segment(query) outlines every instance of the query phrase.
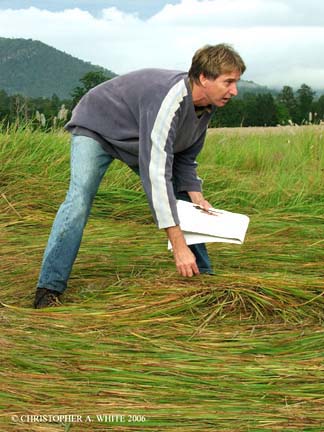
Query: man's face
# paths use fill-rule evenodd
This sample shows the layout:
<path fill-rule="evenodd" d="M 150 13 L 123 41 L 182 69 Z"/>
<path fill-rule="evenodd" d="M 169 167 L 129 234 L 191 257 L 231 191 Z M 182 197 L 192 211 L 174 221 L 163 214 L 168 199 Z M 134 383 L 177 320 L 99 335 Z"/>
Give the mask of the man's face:
<path fill-rule="evenodd" d="M 220 107 L 224 106 L 232 97 L 238 95 L 237 83 L 240 79 L 240 71 L 234 71 L 228 73 L 222 74 L 215 79 L 210 79 L 206 78 L 202 73 L 200 77 L 200 81 L 202 88 L 203 94 L 207 105 L 211 104 Z"/>

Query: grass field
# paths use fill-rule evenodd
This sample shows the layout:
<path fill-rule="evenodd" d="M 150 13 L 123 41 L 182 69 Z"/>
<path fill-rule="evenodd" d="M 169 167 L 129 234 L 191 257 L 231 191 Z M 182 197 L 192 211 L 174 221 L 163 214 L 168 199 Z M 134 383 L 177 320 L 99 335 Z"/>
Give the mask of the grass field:
<path fill-rule="evenodd" d="M 60 130 L 48 133 L 19 129 L 3 130 L 0 136 L 0 314 L 1 322 L 0 345 L 0 431 L 156 431 L 324 431 L 324 137 L 324 127 L 306 127 L 291 128 L 210 130 L 199 162 L 199 175 L 203 178 L 206 198 L 217 207 L 250 215 L 250 225 L 244 246 L 213 243 L 208 246 L 216 274 L 184 279 L 177 275 L 171 255 L 167 250 L 165 234 L 154 226 L 139 180 L 129 169 L 115 161 L 101 185 L 62 306 L 54 309 L 35 310 L 31 307 L 42 255 L 56 210 L 64 197 L 69 175 L 69 136 Z"/>

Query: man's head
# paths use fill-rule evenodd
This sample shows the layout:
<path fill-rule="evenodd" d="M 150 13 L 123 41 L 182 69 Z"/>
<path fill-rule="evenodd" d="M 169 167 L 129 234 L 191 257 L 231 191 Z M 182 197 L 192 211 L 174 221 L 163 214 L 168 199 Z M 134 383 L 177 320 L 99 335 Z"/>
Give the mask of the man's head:
<path fill-rule="evenodd" d="M 192 85 L 192 94 L 194 104 L 198 106 L 211 104 L 220 107 L 225 105 L 231 98 L 237 94 L 237 89 L 236 85 L 241 75 L 246 69 L 244 62 L 237 52 L 230 46 L 223 44 L 212 46 L 206 46 L 198 50 L 193 57 L 192 64 L 188 74 Z"/>
<path fill-rule="evenodd" d="M 192 82 L 199 84 L 201 73 L 206 78 L 211 79 L 215 79 L 220 75 L 232 72 L 237 71 L 242 75 L 246 68 L 245 64 L 239 54 L 230 46 L 226 44 L 219 44 L 213 46 L 207 45 L 196 51 L 193 57 L 191 67 L 188 74 Z"/>

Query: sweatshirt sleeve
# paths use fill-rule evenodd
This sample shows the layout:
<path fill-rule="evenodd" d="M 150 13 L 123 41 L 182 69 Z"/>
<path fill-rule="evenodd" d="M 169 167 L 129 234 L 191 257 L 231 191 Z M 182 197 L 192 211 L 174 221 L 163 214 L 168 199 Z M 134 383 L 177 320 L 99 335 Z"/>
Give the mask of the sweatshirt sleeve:
<path fill-rule="evenodd" d="M 206 128 L 200 136 L 193 145 L 186 150 L 182 152 L 175 154 L 174 158 L 173 169 L 173 173 L 174 181 L 177 192 L 186 191 L 202 191 L 202 181 L 197 175 L 196 171 L 198 164 L 196 161 L 196 159 L 202 148 L 205 140 L 206 134 Z"/>
<path fill-rule="evenodd" d="M 154 220 L 160 229 L 174 226 L 179 224 L 179 220 L 176 207 L 176 200 L 172 184 L 174 153 L 174 143 L 179 122 L 181 107 L 181 103 L 188 92 L 184 80 L 181 80 L 172 87 L 164 97 L 155 103 L 156 96 L 152 95 L 152 99 L 142 111 L 140 118 L 140 140 L 139 163 L 140 174 L 143 186 L 147 196 Z"/>

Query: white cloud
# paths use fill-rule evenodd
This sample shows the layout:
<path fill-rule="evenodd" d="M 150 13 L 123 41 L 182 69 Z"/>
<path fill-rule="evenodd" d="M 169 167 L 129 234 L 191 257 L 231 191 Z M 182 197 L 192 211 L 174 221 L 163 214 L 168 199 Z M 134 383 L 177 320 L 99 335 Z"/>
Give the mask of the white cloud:
<path fill-rule="evenodd" d="M 129 14 L 122 12 L 115 7 L 104 9 L 99 17 L 94 17 L 88 12 L 77 9 L 70 9 L 58 12 L 52 12 L 35 8 L 16 10 L 0 10 L 0 31 L 2 37 L 19 37 L 36 39 L 83 59 L 108 68 L 117 73 L 121 73 L 144 67 L 161 67 L 187 70 L 194 50 L 207 43 L 213 44 L 221 42 L 230 43 L 240 52 L 248 67 L 245 79 L 251 79 L 261 84 L 281 86 L 287 84 L 298 86 L 305 82 L 315 88 L 324 88 L 324 59 L 321 54 L 324 50 L 324 4 L 319 0 L 308 0 L 306 14 L 304 3 L 299 0 L 294 1 L 280 0 L 183 0 L 180 4 L 165 6 L 159 13 L 147 20 L 142 20 L 135 14 Z"/>
<path fill-rule="evenodd" d="M 212 27 L 217 26 L 226 27 L 247 26 L 252 23 L 268 21 L 269 17 L 273 17 L 274 13 L 279 12 L 280 16 L 287 13 L 287 7 L 283 4 L 274 1 L 250 0 L 243 1 L 239 0 L 226 0 L 228 1 L 206 0 L 201 1 L 193 0 L 183 0 L 179 5 L 167 5 L 162 11 L 151 18 L 151 21 L 157 23 L 167 23 L 172 25 L 176 24 L 186 26 L 205 26 Z"/>
<path fill-rule="evenodd" d="M 214 27 L 219 26 L 227 28 L 238 27 L 261 26 L 279 26 L 283 25 L 287 26 L 300 25 L 324 25 L 324 4 L 318 0 L 311 0 L 306 4 L 299 1 L 273 0 L 182 0 L 180 4 L 174 5 L 167 5 L 162 11 L 151 18 L 151 22 L 174 24 L 186 26 L 203 26 Z"/>

